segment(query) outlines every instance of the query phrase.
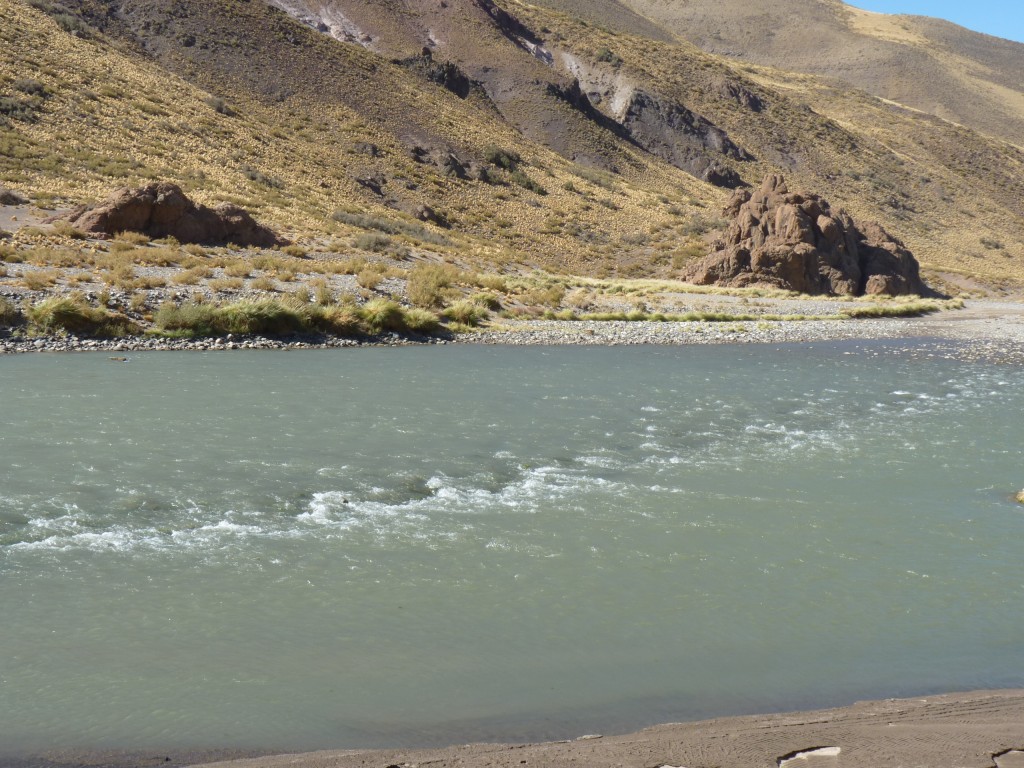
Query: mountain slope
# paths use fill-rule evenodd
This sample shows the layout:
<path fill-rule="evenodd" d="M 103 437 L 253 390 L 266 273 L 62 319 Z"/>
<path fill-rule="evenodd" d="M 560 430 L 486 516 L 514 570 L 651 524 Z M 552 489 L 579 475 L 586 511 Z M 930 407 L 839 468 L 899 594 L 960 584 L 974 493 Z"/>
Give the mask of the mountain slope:
<path fill-rule="evenodd" d="M 641 0 L 622 0 L 624 5 L 705 50 L 755 63 L 840 80 L 875 95 L 918 109 L 1024 146 L 1024 44 L 980 34 L 944 21 L 916 16 L 895 16 L 862 11 L 835 0 Z M 547 5 L 564 7 L 574 0 L 540 0 Z"/>
<path fill-rule="evenodd" d="M 115 186 L 155 178 L 181 182 L 202 202 L 233 201 L 300 238 L 340 236 L 356 248 L 364 231 L 398 231 L 410 247 L 491 269 L 512 262 L 581 273 L 672 276 L 705 250 L 726 194 L 714 184 L 756 183 L 767 173 L 784 171 L 794 187 L 808 188 L 903 237 L 927 267 L 980 274 L 991 280 L 1024 275 L 1024 153 L 1005 142 L 816 78 L 709 55 L 604 0 L 583 18 L 509 0 L 392 0 L 372 3 L 362 0 L 83 0 L 72 9 L 48 1 L 0 0 L 0 98 L 28 109 L 0 118 L 0 180 L 41 200 L 78 203 L 102 197 Z M 608 24 L 594 21 L 607 9 Z"/>

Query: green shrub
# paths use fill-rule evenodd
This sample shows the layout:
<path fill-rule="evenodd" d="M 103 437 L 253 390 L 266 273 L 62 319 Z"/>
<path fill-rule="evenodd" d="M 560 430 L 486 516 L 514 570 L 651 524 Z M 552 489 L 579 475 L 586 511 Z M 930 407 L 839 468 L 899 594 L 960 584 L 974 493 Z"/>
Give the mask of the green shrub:
<path fill-rule="evenodd" d="M 44 270 L 42 271 L 27 271 L 22 274 L 21 279 L 22 284 L 30 290 L 37 291 L 44 290 L 54 285 L 60 275 L 54 270 Z"/>
<path fill-rule="evenodd" d="M 520 169 L 516 169 L 510 173 L 510 177 L 513 182 L 519 186 L 533 193 L 543 196 L 548 194 L 547 190 L 528 176 L 525 172 Z"/>
<path fill-rule="evenodd" d="M 500 275 L 494 274 L 477 274 L 472 279 L 472 283 L 478 287 L 500 292 L 505 293 L 508 291 L 508 284 L 506 278 Z"/>
<path fill-rule="evenodd" d="M 490 311 L 499 311 L 501 308 L 501 302 L 498 296 L 492 293 L 477 293 L 470 297 L 470 301 L 483 308 Z"/>
<path fill-rule="evenodd" d="M 41 105 L 41 100 L 24 100 L 13 97 L 4 96 L 0 98 L 0 116 L 6 117 L 24 122 L 32 122 L 36 119 L 38 111 Z"/>
<path fill-rule="evenodd" d="M 205 100 L 206 104 L 219 114 L 229 117 L 234 117 L 238 113 L 226 102 L 224 98 L 216 96 L 211 96 Z"/>
<path fill-rule="evenodd" d="M 623 59 L 606 47 L 601 47 L 596 53 L 597 60 L 604 63 L 608 63 L 617 68 L 623 64 Z"/>
<path fill-rule="evenodd" d="M 400 305 L 393 301 L 385 299 L 376 299 L 369 302 L 362 307 L 360 313 L 365 327 L 368 332 L 375 335 L 387 331 L 400 331 L 405 329 L 405 321 L 404 314 Z"/>
<path fill-rule="evenodd" d="M 367 230 L 374 230 L 392 235 L 405 235 L 417 240 L 437 245 L 449 245 L 450 241 L 445 237 L 429 230 L 422 224 L 416 221 L 398 220 L 375 215 L 337 210 L 331 218 L 341 223 Z"/>
<path fill-rule="evenodd" d="M 365 333 L 361 314 L 355 306 L 329 306 L 331 307 L 318 308 L 310 317 L 315 326 L 319 330 L 341 336 L 353 336 Z"/>
<path fill-rule="evenodd" d="M 270 300 L 255 301 L 240 301 L 220 306 L 190 302 L 178 306 L 168 301 L 160 306 L 154 318 L 154 324 L 159 330 L 176 335 L 199 337 L 231 333 L 240 334 L 284 335 L 308 329 L 309 318 L 299 309 L 282 302 Z"/>
<path fill-rule="evenodd" d="M 273 189 L 282 189 L 284 185 L 283 181 L 276 177 L 268 175 L 257 169 L 247 164 L 243 164 L 240 168 L 243 175 L 251 181 Z"/>
<path fill-rule="evenodd" d="M 360 271 L 356 276 L 357 285 L 370 290 L 376 289 L 383 279 L 383 275 L 378 271 L 368 268 Z"/>
<path fill-rule="evenodd" d="M 386 252 L 392 244 L 392 240 L 385 235 L 373 233 L 368 233 L 357 236 L 353 243 L 355 247 L 361 250 L 373 252 Z"/>
<path fill-rule="evenodd" d="M 85 239 L 89 236 L 85 232 L 73 226 L 69 221 L 63 220 L 59 220 L 53 223 L 53 229 L 56 234 L 73 239 Z"/>
<path fill-rule="evenodd" d="M 510 171 L 514 170 L 522 160 L 521 156 L 513 150 L 506 150 L 492 144 L 486 147 L 483 151 L 483 157 L 484 161 L 490 164 L 504 169 Z"/>
<path fill-rule="evenodd" d="M 429 334 L 435 331 L 439 326 L 439 319 L 436 314 L 424 309 L 414 307 L 404 310 L 404 319 L 407 329 L 415 333 Z"/>
<path fill-rule="evenodd" d="M 142 232 L 130 231 L 119 232 L 115 235 L 111 245 L 120 244 L 125 244 L 133 246 L 141 246 L 150 243 L 150 237 Z"/>
<path fill-rule="evenodd" d="M 12 86 L 14 89 L 30 96 L 39 96 L 45 98 L 50 95 L 48 90 L 45 85 L 40 81 L 28 78 L 19 78 L 13 81 Z"/>
<path fill-rule="evenodd" d="M 81 335 L 111 337 L 135 334 L 139 333 L 139 327 L 126 317 L 103 309 L 90 306 L 82 298 L 71 296 L 46 299 L 30 308 L 27 313 L 30 333 L 48 335 L 65 332 Z"/>
<path fill-rule="evenodd" d="M 444 310 L 442 314 L 447 319 L 468 326 L 475 326 L 488 317 L 488 313 L 486 309 L 478 304 L 470 300 L 463 300 Z"/>
<path fill-rule="evenodd" d="M 844 317 L 853 319 L 860 318 L 889 318 L 921 316 L 939 311 L 943 307 L 932 301 L 909 301 L 884 306 L 876 305 L 846 309 L 841 313 Z"/>
<path fill-rule="evenodd" d="M 154 325 L 160 330 L 174 335 L 193 336 L 209 336 L 215 334 L 216 323 L 215 318 L 216 308 L 212 305 L 189 302 L 178 306 L 169 301 L 162 303 L 154 317 Z"/>
<path fill-rule="evenodd" d="M 443 306 L 445 299 L 452 293 L 450 289 L 453 284 L 461 279 L 463 273 L 455 267 L 447 264 L 426 263 L 418 265 L 411 270 L 407 279 L 407 295 L 411 303 L 417 306 L 427 308 L 437 308 Z"/>
<path fill-rule="evenodd" d="M 12 327 L 22 325 L 25 321 L 24 316 L 14 303 L 5 298 L 0 297 L 0 327 Z"/>
<path fill-rule="evenodd" d="M 214 313 L 216 327 L 220 333 L 246 334 L 284 335 L 304 330 L 307 323 L 300 312 L 280 302 L 264 300 L 262 301 L 240 301 L 218 308 Z"/>
<path fill-rule="evenodd" d="M 538 286 L 523 293 L 520 299 L 523 304 L 530 305 L 556 307 L 561 304 L 565 296 L 566 291 L 564 286 L 557 284 L 546 286 Z"/>

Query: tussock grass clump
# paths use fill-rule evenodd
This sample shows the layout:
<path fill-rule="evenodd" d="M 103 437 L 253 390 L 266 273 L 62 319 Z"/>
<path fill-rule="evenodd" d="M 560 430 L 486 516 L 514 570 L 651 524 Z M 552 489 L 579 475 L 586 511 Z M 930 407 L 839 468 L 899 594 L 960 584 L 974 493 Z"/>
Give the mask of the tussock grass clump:
<path fill-rule="evenodd" d="M 413 268 L 408 275 L 406 291 L 410 302 L 417 306 L 425 308 L 435 308 L 443 306 L 445 300 L 453 294 L 452 286 L 462 278 L 462 272 L 450 264 L 421 264 Z"/>
<path fill-rule="evenodd" d="M 564 285 L 556 283 L 552 285 L 542 286 L 536 286 L 525 291 L 519 298 L 522 303 L 527 305 L 556 307 L 560 305 L 565 297 L 566 289 Z"/>
<path fill-rule="evenodd" d="M 365 233 L 356 237 L 353 243 L 354 247 L 368 252 L 381 253 L 386 252 L 392 245 L 392 239 L 382 234 L 372 233 Z"/>
<path fill-rule="evenodd" d="M 222 332 L 237 334 L 285 335 L 307 329 L 308 323 L 302 313 L 280 302 L 270 301 L 241 301 L 217 308 L 214 312 L 217 328 Z"/>
<path fill-rule="evenodd" d="M 961 308 L 963 304 L 962 300 L 955 300 L 944 302 L 922 300 L 920 301 L 905 301 L 889 304 L 851 308 L 843 310 L 842 316 L 850 319 L 881 318 L 917 317 L 947 309 Z"/>
<path fill-rule="evenodd" d="M 104 309 L 90 306 L 81 296 L 68 296 L 47 299 L 29 308 L 27 312 L 29 332 L 36 335 L 52 335 L 62 333 L 70 333 L 89 336 L 114 337 L 138 334 L 141 329 L 127 317 Z"/>
<path fill-rule="evenodd" d="M 177 335 L 189 337 L 214 335 L 216 326 L 215 319 L 216 308 L 211 305 L 193 302 L 185 303 L 179 306 L 169 301 L 161 304 L 154 317 L 154 324 L 156 328 L 171 335 Z"/>
<path fill-rule="evenodd" d="M 439 319 L 436 314 L 427 310 L 421 308 L 413 307 L 404 310 L 404 316 L 406 328 L 410 331 L 415 333 L 428 334 L 432 333 L 438 329 L 439 325 Z"/>
<path fill-rule="evenodd" d="M 361 307 L 350 304 L 336 304 L 321 306 L 288 298 L 215 304 L 192 301 L 178 305 L 169 301 L 161 304 L 154 317 L 154 325 L 158 332 L 167 336 L 191 338 L 231 334 L 248 335 L 285 336 L 297 333 L 327 333 L 340 336 L 373 336 L 389 331 L 401 332 L 430 333 L 438 329 L 439 319 L 434 313 L 420 309 L 404 309 L 394 301 L 379 298 Z"/>
<path fill-rule="evenodd" d="M 88 235 L 83 231 L 75 227 L 68 221 L 60 220 L 53 223 L 53 229 L 55 233 L 61 236 L 79 240 L 87 239 Z"/>
<path fill-rule="evenodd" d="M 195 285 L 201 280 L 208 277 L 213 273 L 210 268 L 201 266 L 185 270 L 178 273 L 173 277 L 173 282 L 180 285 Z"/>
<path fill-rule="evenodd" d="M 504 276 L 493 274 L 475 274 L 470 279 L 473 285 L 485 289 L 502 293 L 507 293 L 508 289 L 508 282 Z"/>
<path fill-rule="evenodd" d="M 0 327 L 10 328 L 22 325 L 25 321 L 25 317 L 15 304 L 5 298 L 0 297 Z"/>
<path fill-rule="evenodd" d="M 361 314 L 364 325 L 370 333 L 377 334 L 387 331 L 400 331 L 405 330 L 405 318 L 401 306 L 396 302 L 386 299 L 375 299 L 364 305 L 361 310 Z"/>
<path fill-rule="evenodd" d="M 317 306 L 325 307 L 334 303 L 334 294 L 328 281 L 322 278 L 318 278 L 310 283 L 313 290 L 313 301 Z"/>
<path fill-rule="evenodd" d="M 271 278 L 267 276 L 262 276 L 252 280 L 250 283 L 250 287 L 254 290 L 269 292 L 277 292 L 277 286 L 275 281 Z"/>
<path fill-rule="evenodd" d="M 498 311 L 502 309 L 501 301 L 498 295 L 488 292 L 483 292 L 472 295 L 468 300 L 488 311 Z"/>
<path fill-rule="evenodd" d="M 356 280 L 358 285 L 369 290 L 375 290 L 383 279 L 383 275 L 378 271 L 368 268 L 359 272 L 356 276 Z"/>
<path fill-rule="evenodd" d="M 21 282 L 27 288 L 34 291 L 44 290 L 56 284 L 58 277 L 58 272 L 51 270 L 44 270 L 42 271 L 26 271 L 21 276 Z"/>
<path fill-rule="evenodd" d="M 487 309 L 479 304 L 471 300 L 463 300 L 454 304 L 443 311 L 442 315 L 447 319 L 463 325 L 473 327 L 478 325 L 489 316 Z"/>
<path fill-rule="evenodd" d="M 113 243 L 124 243 L 135 246 L 147 245 L 150 241 L 150 237 L 144 233 L 128 230 L 117 233 L 114 238 Z"/>
<path fill-rule="evenodd" d="M 244 280 L 239 277 L 227 277 L 225 278 L 212 279 L 208 283 L 209 288 L 215 292 L 232 292 L 244 289 Z"/>
<path fill-rule="evenodd" d="M 247 278 L 251 276 L 252 270 L 252 264 L 243 260 L 239 260 L 224 266 L 224 274 L 229 277 Z"/>
<path fill-rule="evenodd" d="M 284 335 L 309 329 L 309 322 L 300 310 L 282 302 L 267 300 L 263 301 L 241 301 L 219 306 L 210 304 L 190 302 L 178 306 L 171 302 L 165 302 L 159 308 L 154 318 L 154 325 L 161 331 L 174 335 L 197 337 L 228 334 L 247 334 Z"/>
<path fill-rule="evenodd" d="M 359 309 L 351 305 L 340 305 L 315 309 L 309 316 L 312 323 L 319 330 L 341 336 L 357 336 L 364 333 L 362 315 Z"/>

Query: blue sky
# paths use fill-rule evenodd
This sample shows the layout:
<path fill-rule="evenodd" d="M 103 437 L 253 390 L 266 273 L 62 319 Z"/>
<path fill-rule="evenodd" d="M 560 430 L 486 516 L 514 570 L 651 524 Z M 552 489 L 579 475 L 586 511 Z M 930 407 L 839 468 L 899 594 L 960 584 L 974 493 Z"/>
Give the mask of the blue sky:
<path fill-rule="evenodd" d="M 955 0 L 845 0 L 850 5 L 870 11 L 923 15 L 944 18 L 965 27 L 989 34 L 1024 42 L 1024 4 L 1019 0 Z"/>

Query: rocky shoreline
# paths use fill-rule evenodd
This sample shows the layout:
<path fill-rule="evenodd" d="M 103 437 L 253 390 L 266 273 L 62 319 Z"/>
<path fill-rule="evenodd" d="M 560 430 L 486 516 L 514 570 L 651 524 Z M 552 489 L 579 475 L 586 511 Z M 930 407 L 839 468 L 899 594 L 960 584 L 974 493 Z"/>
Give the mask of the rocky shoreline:
<path fill-rule="evenodd" d="M 713 322 L 499 320 L 471 332 L 430 336 L 415 336 L 391 333 L 376 337 L 348 338 L 328 336 L 300 336 L 281 338 L 233 335 L 194 339 L 147 337 L 96 339 L 74 337 L 0 337 L 0 355 L 39 352 L 110 352 L 268 350 L 331 349 L 370 346 L 407 346 L 459 344 L 522 345 L 668 345 L 829 343 L 847 341 L 908 340 L 908 353 L 928 346 L 927 354 L 958 359 L 1024 364 L 1024 304 L 974 301 L 964 309 L 921 318 L 726 321 Z"/>

